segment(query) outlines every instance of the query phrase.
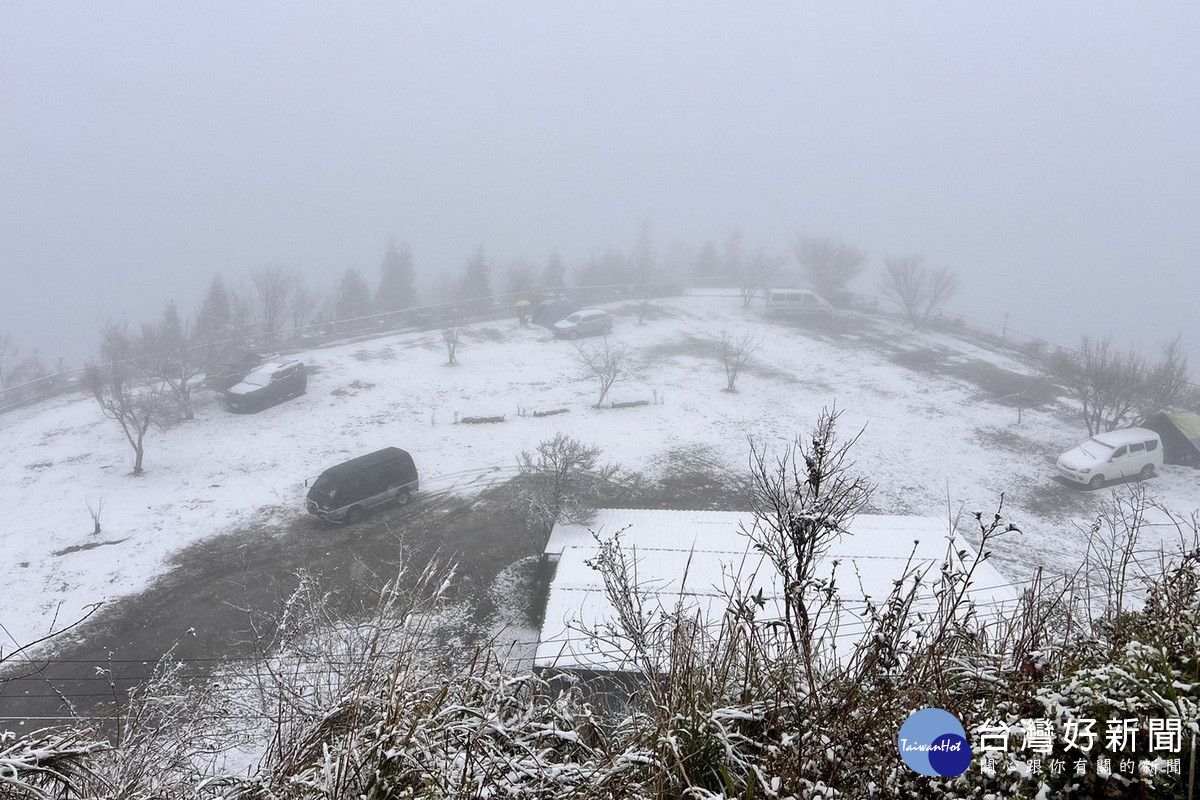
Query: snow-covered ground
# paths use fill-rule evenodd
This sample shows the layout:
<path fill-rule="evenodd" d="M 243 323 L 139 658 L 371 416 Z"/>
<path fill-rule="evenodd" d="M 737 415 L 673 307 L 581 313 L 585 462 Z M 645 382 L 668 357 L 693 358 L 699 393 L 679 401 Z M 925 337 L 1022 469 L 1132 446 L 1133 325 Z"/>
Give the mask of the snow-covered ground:
<path fill-rule="evenodd" d="M 1044 564 L 1052 573 L 1076 567 L 1086 547 L 1086 528 L 1106 492 L 1078 492 L 1053 481 L 1053 457 L 1085 437 L 1064 403 L 1021 413 L 965 380 L 896 364 L 896 353 L 936 351 L 951 364 L 979 361 L 1037 380 L 1023 361 L 943 333 L 914 332 L 887 318 L 856 319 L 836 334 L 764 319 L 732 296 L 697 296 L 657 301 L 645 325 L 638 325 L 635 306 L 612 305 L 618 320 L 610 341 L 631 348 L 635 377 L 614 387 L 609 400 L 651 400 L 650 406 L 595 409 L 596 381 L 583 375 L 570 343 L 553 340 L 547 331 L 506 321 L 471 325 L 463 335 L 456 367 L 446 367 L 440 332 L 402 334 L 299 354 L 311 367 L 308 394 L 251 416 L 228 414 L 213 398 L 199 407 L 196 420 L 147 436 L 145 476 L 130 477 L 131 452 L 120 431 L 87 396 L 70 396 L 0 417 L 1 540 L 6 557 L 0 565 L 4 651 L 79 615 L 88 604 L 139 591 L 169 568 L 169 556 L 195 541 L 243 526 L 273 526 L 303 514 L 304 480 L 345 459 L 391 444 L 409 450 L 417 461 L 423 489 L 471 488 L 473 478 L 511 473 L 516 454 L 561 431 L 603 448 L 606 458 L 632 470 L 655 473 L 669 450 L 696 449 L 734 473 L 746 473 L 750 439 L 774 449 L 807 432 L 823 407 L 837 403 L 844 437 L 864 430 L 856 448 L 857 468 L 877 484 L 871 510 L 877 513 L 941 515 L 994 509 L 1002 491 L 1006 493 L 1006 515 L 1023 529 L 996 547 L 996 567 L 1017 580 Z M 723 392 L 724 376 L 715 352 L 722 330 L 762 332 L 763 344 L 733 394 Z M 1200 504 L 1198 471 L 1168 466 L 1149 488 L 1168 508 L 1187 513 Z M 501 424 L 455 425 L 456 416 L 507 415 Z M 103 501 L 101 536 L 94 536 L 87 506 Z M 536 418 L 531 411 L 569 407 L 567 414 Z M 1175 533 L 1163 527 L 1161 536 L 1169 548 Z"/>

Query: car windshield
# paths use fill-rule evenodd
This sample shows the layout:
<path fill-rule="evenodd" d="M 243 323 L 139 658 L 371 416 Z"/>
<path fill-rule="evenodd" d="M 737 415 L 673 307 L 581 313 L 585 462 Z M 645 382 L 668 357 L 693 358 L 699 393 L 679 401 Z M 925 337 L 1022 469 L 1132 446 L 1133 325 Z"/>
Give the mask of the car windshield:
<path fill-rule="evenodd" d="M 1115 448 L 1095 438 L 1091 438 L 1079 446 L 1080 450 L 1089 456 L 1096 459 L 1107 458 Z"/>
<path fill-rule="evenodd" d="M 254 371 L 244 377 L 243 382 L 250 385 L 258 387 L 263 387 L 269 384 L 271 376 L 271 372 L 267 371 Z"/>
<path fill-rule="evenodd" d="M 322 476 L 315 481 L 310 489 L 309 496 L 320 503 L 332 501 L 336 497 L 337 491 L 337 485 L 335 481 L 329 478 Z"/>
<path fill-rule="evenodd" d="M 570 323 L 578 323 L 582 317 L 578 314 L 574 314 L 566 318 L 565 322 Z"/>

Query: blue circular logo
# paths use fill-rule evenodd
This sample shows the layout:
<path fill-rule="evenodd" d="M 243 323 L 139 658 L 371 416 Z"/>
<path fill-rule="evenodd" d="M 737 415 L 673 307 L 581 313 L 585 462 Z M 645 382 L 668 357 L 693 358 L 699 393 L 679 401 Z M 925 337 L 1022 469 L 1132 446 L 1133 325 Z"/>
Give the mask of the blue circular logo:
<path fill-rule="evenodd" d="M 897 741 L 900 754 L 905 764 L 922 775 L 951 777 L 960 775 L 967 770 L 972 760 L 972 752 L 966 737 L 965 729 L 955 716 L 940 708 L 928 708 L 914 712 L 901 727 Z"/>

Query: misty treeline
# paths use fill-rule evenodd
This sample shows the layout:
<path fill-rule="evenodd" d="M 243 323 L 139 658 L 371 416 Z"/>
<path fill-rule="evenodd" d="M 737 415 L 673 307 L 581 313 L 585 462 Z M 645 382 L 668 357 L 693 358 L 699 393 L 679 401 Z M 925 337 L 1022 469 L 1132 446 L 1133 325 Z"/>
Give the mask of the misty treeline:
<path fill-rule="evenodd" d="M 460 269 L 426 269 L 424 297 L 418 290 L 418 270 L 408 242 L 389 243 L 376 271 L 367 272 L 351 267 L 324 286 L 310 286 L 298 271 L 277 263 L 265 266 L 231 282 L 216 274 L 195 315 L 182 315 L 173 299 L 159 322 L 133 326 L 137 332 L 172 323 L 167 317 L 178 316 L 185 343 L 209 346 L 219 342 L 237 342 L 252 337 L 265 346 L 293 340 L 307 328 L 384 315 L 428 305 L 460 304 L 459 314 L 473 311 L 470 301 L 558 292 L 569 287 L 618 287 L 649 291 L 682 279 L 706 280 L 738 288 L 746 306 L 777 280 L 785 284 L 806 283 L 835 304 L 849 304 L 846 286 L 867 269 L 867 253 L 835 238 L 800 236 L 784 252 L 747 244 L 741 232 L 735 230 L 719 245 L 710 240 L 697 249 L 681 243 L 662 250 L 656 245 L 649 221 L 645 221 L 629 249 L 610 247 L 602 253 L 569 266 L 556 250 L 542 263 L 519 257 L 498 265 L 481 244 L 471 252 Z M 36 349 L 26 354 L 6 335 L 0 339 L 0 389 L 46 377 L 51 372 Z M 795 271 L 786 270 L 794 257 Z"/>
<path fill-rule="evenodd" d="M 579 630 L 628 666 L 619 680 L 600 683 L 567 669 L 530 672 L 491 648 L 448 660 L 431 627 L 455 590 L 454 566 L 434 563 L 388 581 L 367 613 L 347 617 L 320 579 L 304 574 L 272 626 L 257 625 L 259 659 L 236 660 L 209 677 L 188 677 L 191 667 L 168 656 L 106 729 L 79 725 L 11 735 L 0 742 L 0 796 L 16 798 L 203 798 L 209 800 L 398 798 L 785 798 L 1034 797 L 1179 798 L 1194 796 L 1193 762 L 1200 701 L 1200 519 L 1172 516 L 1136 484 L 1101 503 L 1084 561 L 1054 579 L 1041 573 L 1017 587 L 1015 603 L 976 600 L 980 569 L 1001 537 L 1026 536 L 997 511 L 966 516 L 979 550 L 960 549 L 951 538 L 941 564 L 910 563 L 895 575 L 887 596 L 843 601 L 841 586 L 856 578 L 826 556 L 870 502 L 872 483 L 854 469 L 851 441 L 837 439 L 837 412 L 825 412 L 810 433 L 774 454 L 752 447 L 750 498 L 756 522 L 745 529 L 749 553 L 761 553 L 780 581 L 733 567 L 711 612 L 638 583 L 637 554 L 622 547 L 620 532 L 601 538 L 592 564 L 616 612 L 601 630 Z M 942 707 L 964 722 L 971 746 L 1002 730 L 1011 745 L 956 777 L 921 777 L 907 768 L 897 754 L 897 733 L 912 710 Z M 602 470 L 595 449 L 559 440 L 522 456 L 522 489 L 530 498 L 531 546 L 541 543 L 550 517 L 576 515 L 562 492 L 577 477 Z M 1143 540 L 1152 508 L 1178 533 L 1178 552 L 1156 552 Z M 1106 748 L 1106 720 L 1135 720 L 1140 734 L 1117 755 Z M 1146 734 L 1149 720 L 1163 721 L 1167 744 Z M 1091 719 L 1096 741 L 1086 748 L 1078 735 Z M 1152 770 L 1121 768 L 1121 759 L 1158 765 Z"/>

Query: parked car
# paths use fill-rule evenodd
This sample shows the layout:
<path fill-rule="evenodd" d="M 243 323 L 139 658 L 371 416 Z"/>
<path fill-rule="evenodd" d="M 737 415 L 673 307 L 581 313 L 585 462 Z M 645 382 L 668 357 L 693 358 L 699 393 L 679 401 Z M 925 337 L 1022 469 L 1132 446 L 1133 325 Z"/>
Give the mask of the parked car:
<path fill-rule="evenodd" d="M 1059 457 L 1057 467 L 1059 473 L 1072 482 L 1085 485 L 1092 489 L 1100 488 L 1106 481 L 1132 477 L 1147 479 L 1163 466 L 1163 451 L 1159 434 L 1144 428 L 1130 428 L 1098 434 Z"/>
<path fill-rule="evenodd" d="M 765 316 L 788 315 L 826 315 L 832 312 L 832 305 L 812 291 L 792 288 L 775 288 L 769 290 L 766 297 Z"/>
<path fill-rule="evenodd" d="M 225 393 L 226 405 L 232 411 L 257 411 L 275 403 L 306 393 L 307 377 L 305 365 L 299 360 L 269 362 L 261 365 L 246 375 L 241 382 L 229 388 Z"/>
<path fill-rule="evenodd" d="M 352 524 L 358 521 L 370 510 L 386 503 L 407 504 L 419 487 L 419 480 L 413 460 L 408 452 L 395 447 L 389 447 L 350 460 L 325 470 L 312 485 L 307 494 L 306 507 L 308 512 L 328 521 Z"/>
<path fill-rule="evenodd" d="M 227 355 L 209 366 L 204 382 L 204 387 L 220 392 L 225 392 L 235 385 L 243 381 L 247 374 L 251 372 L 266 361 L 269 357 L 256 353 L 247 351 L 231 355 Z"/>
<path fill-rule="evenodd" d="M 557 338 L 575 339 L 583 336 L 604 335 L 610 333 L 613 327 L 613 321 L 611 315 L 605 310 L 587 308 L 578 311 L 555 323 L 552 328 L 553 333 Z"/>

